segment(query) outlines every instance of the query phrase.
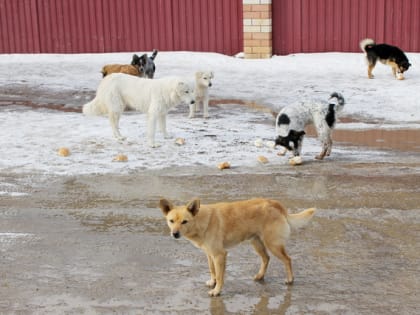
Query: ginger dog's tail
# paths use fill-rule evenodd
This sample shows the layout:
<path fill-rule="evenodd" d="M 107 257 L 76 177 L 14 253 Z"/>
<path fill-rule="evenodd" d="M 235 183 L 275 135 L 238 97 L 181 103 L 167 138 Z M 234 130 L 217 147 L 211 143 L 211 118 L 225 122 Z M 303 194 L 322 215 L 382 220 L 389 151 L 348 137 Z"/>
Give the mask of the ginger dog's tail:
<path fill-rule="evenodd" d="M 287 220 L 289 224 L 293 229 L 297 229 L 307 225 L 314 215 L 314 214 L 316 210 L 315 208 L 310 208 L 295 214 L 288 213 Z"/>

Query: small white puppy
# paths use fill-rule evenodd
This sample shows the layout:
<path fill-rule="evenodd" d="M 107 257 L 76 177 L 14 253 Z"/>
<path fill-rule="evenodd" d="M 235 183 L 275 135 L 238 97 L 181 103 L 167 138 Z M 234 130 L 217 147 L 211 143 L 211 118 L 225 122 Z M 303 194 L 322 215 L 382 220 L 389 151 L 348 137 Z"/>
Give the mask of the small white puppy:
<path fill-rule="evenodd" d="M 203 117 L 207 118 L 209 117 L 208 110 L 209 97 L 208 88 L 212 86 L 212 80 L 214 76 L 213 72 L 202 72 L 200 71 L 195 73 L 195 89 L 194 93 L 195 99 L 195 103 L 190 105 L 190 109 L 189 118 L 194 118 L 195 112 L 199 110 L 200 104 L 202 104 L 203 108 Z"/>

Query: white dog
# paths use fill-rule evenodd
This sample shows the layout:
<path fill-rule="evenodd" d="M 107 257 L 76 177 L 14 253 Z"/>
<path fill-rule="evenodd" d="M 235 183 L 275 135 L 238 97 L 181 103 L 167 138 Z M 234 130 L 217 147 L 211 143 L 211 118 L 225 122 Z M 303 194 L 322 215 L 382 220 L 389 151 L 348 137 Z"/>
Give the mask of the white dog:
<path fill-rule="evenodd" d="M 195 103 L 190 104 L 190 109 L 189 118 L 193 118 L 196 112 L 199 108 L 201 103 L 203 107 L 203 117 L 209 117 L 208 111 L 208 107 L 209 97 L 208 88 L 212 86 L 212 82 L 211 81 L 214 77 L 213 72 L 196 72 L 195 77 L 195 92 L 194 90 L 195 98 Z"/>
<path fill-rule="evenodd" d="M 301 102 L 284 107 L 277 116 L 276 123 L 276 129 L 277 137 L 275 141 L 275 145 L 281 145 L 286 149 L 292 151 L 294 156 L 300 156 L 303 138 L 305 134 L 304 127 L 313 123 L 317 131 L 318 137 L 322 143 L 322 152 L 314 158 L 321 160 L 326 156 L 330 155 L 332 147 L 332 140 L 331 136 L 336 120 L 337 113 L 341 111 L 345 103 L 343 96 L 339 93 L 335 92 L 330 95 L 330 102 L 322 101 L 323 100 Z M 334 103 L 331 99 L 335 99 Z"/>
<path fill-rule="evenodd" d="M 126 139 L 119 133 L 119 121 L 122 113 L 127 108 L 139 111 L 147 114 L 148 124 L 147 132 L 148 144 L 152 147 L 156 147 L 155 140 L 155 131 L 157 122 L 159 122 L 161 132 L 167 138 L 166 123 L 166 116 L 168 111 L 173 107 L 181 103 L 194 104 L 194 94 L 193 89 L 186 80 L 179 78 L 146 79 L 120 73 L 115 73 L 107 76 L 101 81 L 94 99 L 83 106 L 83 113 L 87 115 L 108 115 L 114 136 L 119 140 Z"/>

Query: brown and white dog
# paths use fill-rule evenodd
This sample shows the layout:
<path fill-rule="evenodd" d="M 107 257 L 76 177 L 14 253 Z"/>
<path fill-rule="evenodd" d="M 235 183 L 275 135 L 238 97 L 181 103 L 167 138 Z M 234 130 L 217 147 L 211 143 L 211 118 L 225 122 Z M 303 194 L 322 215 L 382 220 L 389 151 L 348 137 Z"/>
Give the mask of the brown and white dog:
<path fill-rule="evenodd" d="M 140 77 L 153 78 L 155 72 L 156 66 L 155 68 L 154 60 L 158 52 L 157 50 L 154 50 L 151 56 L 149 58 L 146 53 L 140 57 L 136 54 L 133 55 L 131 64 L 112 64 L 106 65 L 102 68 L 101 72 L 104 77 L 112 73 L 123 73 Z"/>
<path fill-rule="evenodd" d="M 255 199 L 233 202 L 227 202 L 205 205 L 201 205 L 199 199 L 195 199 L 184 206 L 174 206 L 169 200 L 164 199 L 160 201 L 160 207 L 165 217 L 173 237 L 177 239 L 183 236 L 190 240 L 195 246 L 201 248 L 207 255 L 211 278 L 205 283 L 212 289 L 208 292 L 210 296 L 216 296 L 220 294 L 224 281 L 227 253 L 227 249 L 244 241 L 249 240 L 261 258 L 261 266 L 253 280 L 263 280 L 270 260 L 267 249 L 284 263 L 286 274 L 285 284 L 292 284 L 294 280 L 291 261 L 285 250 L 285 244 L 292 229 L 305 226 L 311 219 L 315 212 L 314 208 L 308 209 L 296 214 L 290 214 L 278 201 L 266 199 Z"/>

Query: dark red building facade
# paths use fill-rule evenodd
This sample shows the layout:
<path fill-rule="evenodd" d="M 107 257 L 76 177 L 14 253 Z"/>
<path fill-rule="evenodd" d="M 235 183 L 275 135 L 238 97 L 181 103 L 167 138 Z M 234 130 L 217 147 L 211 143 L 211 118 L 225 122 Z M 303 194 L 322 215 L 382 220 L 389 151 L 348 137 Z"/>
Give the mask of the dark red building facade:
<path fill-rule="evenodd" d="M 215 52 L 231 55 L 243 51 L 243 29 L 242 0 L 0 0 L 0 53 L 97 53 L 143 51 L 150 51 L 155 48 L 164 51 L 196 51 Z M 370 37 L 380 42 L 385 42 L 400 46 L 405 51 L 420 52 L 420 0 L 272 0 L 272 26 L 273 54 L 285 54 L 305 52 L 323 52 L 330 51 L 353 52 L 359 51 L 358 42 L 365 37 Z"/>

